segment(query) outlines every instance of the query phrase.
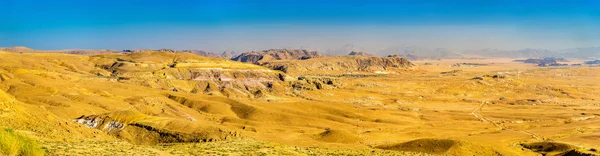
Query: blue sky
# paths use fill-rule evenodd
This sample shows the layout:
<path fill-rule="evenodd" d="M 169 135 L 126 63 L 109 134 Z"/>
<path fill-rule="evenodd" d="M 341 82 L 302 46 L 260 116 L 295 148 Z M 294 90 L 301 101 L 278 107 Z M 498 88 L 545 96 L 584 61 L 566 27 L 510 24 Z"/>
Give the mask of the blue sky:
<path fill-rule="evenodd" d="M 310 48 L 324 51 L 339 48 L 346 44 L 352 44 L 366 51 L 376 52 L 381 49 L 400 46 L 417 46 L 431 48 L 446 48 L 460 50 L 486 48 L 508 49 L 527 48 L 548 48 L 552 49 L 576 47 L 600 46 L 600 1 L 594 0 L 399 0 L 372 0 L 368 1 L 348 0 L 218 0 L 211 1 L 193 0 L 36 0 L 0 0 L 0 47 L 21 45 L 39 49 L 130 49 L 151 48 L 202 49 L 210 51 L 234 50 L 239 51 L 258 50 L 272 48 Z"/>

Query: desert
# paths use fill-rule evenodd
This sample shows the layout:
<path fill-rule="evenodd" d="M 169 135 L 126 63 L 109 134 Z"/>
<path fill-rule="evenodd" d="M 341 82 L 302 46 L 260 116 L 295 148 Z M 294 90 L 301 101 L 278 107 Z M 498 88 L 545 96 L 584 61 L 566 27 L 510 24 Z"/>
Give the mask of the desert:
<path fill-rule="evenodd" d="M 507 58 L 419 60 L 410 61 L 396 56 L 322 56 L 310 58 L 291 58 L 269 61 L 262 66 L 244 62 L 200 56 L 185 52 L 142 52 L 105 54 L 89 56 L 48 52 L 44 53 L 18 53 L 5 51 L 0 53 L 2 60 L 0 64 L 2 108 L 0 126 L 35 141 L 39 149 L 50 155 L 107 155 L 111 153 L 126 153 L 134 155 L 218 155 L 222 154 L 313 155 L 345 154 L 360 155 L 533 155 L 541 154 L 562 155 L 573 153 L 584 155 L 597 155 L 598 141 L 600 135 L 598 99 L 600 77 L 597 66 L 565 67 L 545 67 L 513 61 Z M 289 51 L 280 50 L 281 55 Z M 279 70 L 283 66 L 290 70 Z"/>

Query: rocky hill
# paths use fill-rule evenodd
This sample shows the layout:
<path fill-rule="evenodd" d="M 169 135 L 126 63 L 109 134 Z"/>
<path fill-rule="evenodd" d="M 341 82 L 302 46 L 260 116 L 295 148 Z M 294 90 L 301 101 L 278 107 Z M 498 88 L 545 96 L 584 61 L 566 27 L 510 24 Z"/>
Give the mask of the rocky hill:
<path fill-rule="evenodd" d="M 314 58 L 321 57 L 324 55 L 316 51 L 301 50 L 285 49 L 268 49 L 270 50 L 256 51 L 252 51 L 244 53 L 236 57 L 232 58 L 232 60 L 243 62 L 247 62 L 255 64 L 263 64 L 271 61 L 280 60 L 296 60 Z"/>
<path fill-rule="evenodd" d="M 600 58 L 600 47 L 587 47 L 583 48 L 575 48 L 555 50 L 541 49 L 533 49 L 531 48 L 512 50 L 484 49 L 480 50 L 474 50 L 462 52 L 465 54 L 469 54 L 482 56 L 489 57 L 498 57 L 517 58 L 540 57 L 554 57 L 577 58 L 581 59 Z"/>
<path fill-rule="evenodd" d="M 262 65 L 271 69 L 280 70 L 289 74 L 296 75 L 302 75 L 307 73 L 316 74 L 338 74 L 362 72 L 369 73 L 385 73 L 392 72 L 395 70 L 402 69 L 413 66 L 415 65 L 406 59 L 394 55 L 394 56 L 383 57 L 365 56 L 340 56 L 322 57 L 303 60 L 289 60 L 273 61 Z"/>
<path fill-rule="evenodd" d="M 272 90 L 277 90 L 277 86 L 281 86 L 280 82 L 284 81 L 279 77 L 281 73 L 259 66 L 222 59 L 197 56 L 190 53 L 174 53 L 138 52 L 125 55 L 106 55 L 92 56 L 90 61 L 94 62 L 97 66 L 110 72 L 108 76 L 117 77 L 119 82 L 136 84 L 159 89 L 190 93 L 224 95 L 229 97 L 246 98 L 254 98 L 266 94 Z"/>

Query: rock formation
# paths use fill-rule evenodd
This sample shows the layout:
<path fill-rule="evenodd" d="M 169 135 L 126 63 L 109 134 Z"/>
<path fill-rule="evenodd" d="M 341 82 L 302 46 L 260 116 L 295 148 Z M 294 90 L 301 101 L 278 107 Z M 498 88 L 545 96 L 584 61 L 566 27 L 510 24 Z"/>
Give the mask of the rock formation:
<path fill-rule="evenodd" d="M 136 144 L 144 144 L 149 145 L 161 143 L 206 142 L 218 141 L 241 136 L 238 132 L 229 130 L 220 126 L 210 125 L 199 125 L 193 122 L 159 118 L 146 116 L 132 112 L 117 112 L 99 115 L 91 115 L 87 116 L 83 115 L 73 120 L 75 122 L 83 125 L 88 128 L 97 129 L 109 134 Z M 118 119 L 123 113 L 126 114 L 136 116 L 145 116 L 134 120 Z M 166 125 L 156 124 L 157 122 L 170 123 Z M 185 129 L 181 129 L 180 127 L 185 127 Z"/>
<path fill-rule="evenodd" d="M 292 87 L 297 90 L 315 90 L 332 89 L 337 88 L 342 86 L 341 82 L 336 78 L 331 77 L 317 76 L 305 76 L 297 78 L 299 80 L 292 83 Z"/>
<path fill-rule="evenodd" d="M 289 74 L 298 75 L 302 75 L 302 73 L 325 74 L 332 74 L 334 73 L 339 74 L 357 72 L 382 73 L 389 72 L 397 69 L 401 69 L 413 66 L 415 65 L 406 59 L 397 56 L 383 57 L 361 56 L 335 56 L 331 57 L 322 57 L 305 60 L 289 60 L 273 61 L 262 65 L 275 70 L 280 70 Z"/>
<path fill-rule="evenodd" d="M 268 49 L 270 50 L 265 50 L 257 52 L 258 51 L 254 51 L 243 53 L 236 57 L 232 58 L 232 60 L 243 62 L 247 62 L 255 64 L 262 64 L 277 60 L 296 60 L 313 58 L 322 57 L 323 55 L 316 51 L 301 50 L 279 49 Z"/>
<path fill-rule="evenodd" d="M 72 121 L 82 124 L 88 128 L 92 128 L 99 129 L 108 133 L 113 133 L 118 132 L 124 129 L 126 125 L 123 123 L 118 121 L 112 120 L 108 117 L 96 116 L 97 115 L 86 116 L 82 115 L 82 116 L 75 119 Z"/>

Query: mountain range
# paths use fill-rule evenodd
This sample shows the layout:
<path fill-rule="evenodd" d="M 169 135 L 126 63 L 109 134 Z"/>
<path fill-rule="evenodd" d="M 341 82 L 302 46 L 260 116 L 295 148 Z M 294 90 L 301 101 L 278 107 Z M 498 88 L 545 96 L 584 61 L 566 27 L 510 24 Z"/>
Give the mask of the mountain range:
<path fill-rule="evenodd" d="M 419 59 L 446 59 L 472 57 L 492 57 L 515 58 L 532 58 L 555 57 L 586 59 L 595 59 L 600 58 L 600 46 L 596 47 L 589 47 L 560 49 L 556 50 L 544 49 L 528 48 L 512 50 L 490 49 L 467 50 L 459 51 L 442 48 L 429 48 L 414 46 L 404 46 L 390 47 L 375 51 L 365 51 L 363 48 L 357 47 L 352 44 L 347 44 L 338 49 L 322 51 L 322 53 L 318 51 L 311 51 L 309 52 L 325 56 L 343 56 L 352 53 L 367 53 L 376 56 L 398 55 L 412 60 Z M 0 50 L 11 52 L 24 53 L 58 53 L 71 54 L 94 55 L 116 53 L 141 52 L 147 52 L 151 51 L 160 52 L 187 52 L 202 56 L 217 58 L 223 58 L 230 59 L 241 58 L 238 53 L 231 51 L 225 51 L 221 53 L 210 52 L 201 50 L 185 50 L 163 49 L 157 49 L 117 50 L 97 49 L 99 50 L 89 49 L 49 50 L 41 50 L 33 49 L 23 46 L 13 46 L 15 47 L 1 48 Z M 246 55 L 257 54 L 257 52 L 250 51 L 245 53 Z M 310 50 L 300 50 L 308 52 Z"/>

